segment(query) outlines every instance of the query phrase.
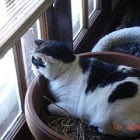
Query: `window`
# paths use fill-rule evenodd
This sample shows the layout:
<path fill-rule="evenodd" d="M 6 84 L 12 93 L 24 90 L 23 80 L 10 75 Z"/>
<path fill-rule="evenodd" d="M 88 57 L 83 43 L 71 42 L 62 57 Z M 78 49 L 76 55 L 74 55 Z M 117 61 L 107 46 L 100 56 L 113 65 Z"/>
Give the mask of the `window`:
<path fill-rule="evenodd" d="M 28 86 L 30 82 L 33 78 L 33 74 L 31 70 L 31 56 L 35 48 L 34 39 L 39 38 L 46 38 L 58 40 L 65 42 L 70 48 L 77 45 L 73 44 L 76 42 L 78 46 L 82 40 L 88 32 L 91 27 L 91 23 L 93 23 L 99 15 L 101 11 L 101 5 L 102 0 L 56 0 L 58 1 L 52 0 L 0 0 L 0 6 L 1 4 L 0 13 L 0 62 L 1 67 L 0 72 L 0 96 L 1 94 L 0 103 L 0 114 L 4 114 L 0 118 L 0 139 L 6 138 L 7 132 L 14 133 L 16 130 L 11 131 L 17 123 L 20 127 L 25 119 L 23 105 L 24 107 L 24 97 Z M 51 4 L 55 1 L 54 5 Z M 10 139 L 12 139 L 12 133 Z"/>
<path fill-rule="evenodd" d="M 90 25 L 90 21 L 95 21 L 95 20 L 99 14 L 101 10 L 102 9 L 98 6 L 101 5 L 101 0 L 80 0 L 74 1 L 76 0 L 71 0 L 71 5 L 72 21 L 73 37 L 74 40 L 82 30 L 83 28 L 87 28 L 91 27 L 88 25 Z M 93 22 L 92 23 L 93 25 Z"/>
<path fill-rule="evenodd" d="M 83 21 L 82 14 L 82 0 L 71 0 L 71 4 L 72 14 L 72 20 L 73 32 L 73 36 L 75 39 L 75 36 L 79 33 L 83 26 L 83 22 L 81 21 Z"/>
<path fill-rule="evenodd" d="M 21 38 L 21 43 L 23 55 L 24 64 L 25 68 L 26 79 L 27 85 L 29 85 L 31 81 L 34 77 L 33 73 L 31 69 L 31 57 L 36 47 L 34 41 L 36 39 L 41 38 L 39 24 L 39 19 L 34 25 L 33 23 L 33 27 L 32 25 L 28 30 Z"/>
<path fill-rule="evenodd" d="M 90 18 L 93 13 L 97 8 L 97 0 L 88 0 L 88 17 Z"/>
<path fill-rule="evenodd" d="M 0 77 L 1 75 L 0 82 L 0 93 L 2 94 L 2 98 L 0 100 L 0 114 L 4 114 L 3 115 L 0 119 L 0 138 L 6 136 L 7 132 L 11 129 L 17 120 L 19 120 L 24 112 L 23 107 L 23 103 L 22 99 L 26 91 L 26 89 L 34 77 L 33 73 L 31 70 L 31 56 L 33 53 L 36 46 L 35 45 L 34 41 L 36 38 L 40 38 L 39 20 L 33 24 L 28 30 L 19 40 L 15 47 L 6 53 L 2 59 L 0 59 L 0 63 L 2 67 L 0 71 Z M 22 78 L 25 77 L 27 78 Z"/>
<path fill-rule="evenodd" d="M 1 4 L 0 13 L 0 63 L 1 67 L 0 72 L 0 97 L 1 95 L 0 102 L 0 139 L 13 139 L 16 132 L 22 125 L 25 121 L 24 112 L 24 98 L 27 88 L 33 77 L 33 73 L 31 71 L 31 56 L 36 46 L 35 47 L 34 39 L 41 38 L 41 30 L 40 26 L 44 24 L 41 22 L 40 24 L 41 15 L 43 18 L 43 12 L 45 12 L 48 7 L 53 3 L 53 0 L 39 0 L 41 1 L 35 0 L 0 0 L 0 6 Z M 43 31 L 43 35 L 44 33 L 46 31 Z"/>
<path fill-rule="evenodd" d="M 0 115 L 1 113 L 0 120 L 0 139 L 2 139 L 12 126 L 17 120 L 19 116 L 22 112 L 20 99 L 18 85 L 17 76 L 15 66 L 14 58 L 12 48 L 0 61 L 1 68 L 0 71 Z"/>
<path fill-rule="evenodd" d="M 4 1 L 6 0 L 1 0 L 0 3 L 1 5 L 2 3 L 2 7 L 0 10 L 0 21 L 2 21 L 0 28 L 0 56 L 4 55 L 7 51 L 25 32 L 43 13 L 53 2 L 53 0 L 16 0 L 12 0 Z"/>

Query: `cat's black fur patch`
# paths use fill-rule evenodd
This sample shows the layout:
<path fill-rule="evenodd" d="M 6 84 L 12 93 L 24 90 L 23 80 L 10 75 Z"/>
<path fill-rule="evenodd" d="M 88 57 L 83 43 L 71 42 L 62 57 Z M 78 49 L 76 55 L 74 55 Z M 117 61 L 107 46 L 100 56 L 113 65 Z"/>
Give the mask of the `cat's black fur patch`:
<path fill-rule="evenodd" d="M 115 82 L 123 80 L 128 77 L 135 77 L 140 78 L 140 72 L 134 69 L 126 71 L 123 71 L 123 69 L 119 71 L 118 70 L 109 74 L 110 75 L 106 76 L 100 85 L 100 87 L 103 87 L 107 85 L 108 84 L 113 84 Z"/>
<path fill-rule="evenodd" d="M 115 82 L 120 81 L 125 79 L 126 77 L 131 76 L 131 73 L 129 72 L 125 73 L 121 71 L 114 71 L 116 72 L 109 73 L 108 76 L 107 75 L 104 79 L 100 84 L 100 87 L 103 87 L 109 84 L 113 84 Z M 132 77 L 134 77 L 133 75 Z"/>
<path fill-rule="evenodd" d="M 116 88 L 109 97 L 108 102 L 112 103 L 117 100 L 119 99 L 123 99 L 130 98 L 135 96 L 137 92 L 137 84 L 136 84 L 132 82 L 127 82 L 123 83 L 117 86 Z"/>
<path fill-rule="evenodd" d="M 48 40 L 50 41 L 41 41 L 43 42 L 39 41 L 35 41 L 37 45 L 41 46 L 34 52 L 36 52 L 46 54 L 46 55 L 51 56 L 56 59 L 63 61 L 65 63 L 69 63 L 75 60 L 75 56 L 71 50 L 63 43 L 58 41 L 54 41 Z"/>
<path fill-rule="evenodd" d="M 94 91 L 96 87 L 100 85 L 100 86 L 104 86 L 105 85 L 101 85 L 102 81 L 104 81 L 105 77 L 111 73 L 112 73 L 117 70 L 117 65 L 104 63 L 100 61 L 96 60 L 93 60 L 90 65 L 90 72 L 89 77 L 87 83 L 86 93 L 88 93 L 90 91 Z M 108 84 L 108 81 L 106 81 L 106 84 Z"/>
<path fill-rule="evenodd" d="M 39 67 L 45 67 L 45 66 L 41 58 L 36 58 L 32 56 L 32 63 L 36 66 L 37 70 Z"/>
<path fill-rule="evenodd" d="M 96 86 L 101 87 L 105 87 L 106 85 L 113 84 L 115 82 L 123 80 L 128 77 L 136 77 L 140 78 L 140 72 L 134 69 L 126 71 L 125 72 L 122 68 L 122 70 L 118 70 L 118 65 L 105 63 L 100 61 L 93 61 L 91 65 L 89 77 L 87 83 L 86 94 L 90 91 L 92 92 L 98 87 Z"/>

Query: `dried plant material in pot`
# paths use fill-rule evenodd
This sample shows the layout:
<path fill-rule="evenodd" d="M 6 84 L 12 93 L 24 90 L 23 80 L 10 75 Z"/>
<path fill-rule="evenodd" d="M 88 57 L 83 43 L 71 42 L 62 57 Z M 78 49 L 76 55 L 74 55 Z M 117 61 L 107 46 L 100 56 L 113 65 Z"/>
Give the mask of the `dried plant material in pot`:
<path fill-rule="evenodd" d="M 44 100 L 42 105 L 41 114 L 41 118 L 44 123 L 49 127 L 55 131 L 71 139 L 76 140 L 100 140 L 100 138 L 99 133 L 98 133 L 96 128 L 94 127 L 89 126 L 87 122 L 83 121 L 80 120 L 71 116 L 67 117 L 55 116 L 49 114 L 46 109 L 46 105 L 48 105 L 48 101 L 52 103 L 52 102 L 48 97 L 44 96 Z"/>

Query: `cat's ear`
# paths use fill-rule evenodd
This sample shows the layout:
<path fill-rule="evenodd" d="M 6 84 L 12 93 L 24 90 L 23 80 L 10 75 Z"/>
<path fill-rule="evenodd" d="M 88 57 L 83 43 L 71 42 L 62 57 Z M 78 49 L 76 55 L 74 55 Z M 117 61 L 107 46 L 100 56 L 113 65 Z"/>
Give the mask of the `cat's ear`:
<path fill-rule="evenodd" d="M 35 39 L 35 44 L 38 46 L 42 45 L 45 41 L 46 40 Z"/>

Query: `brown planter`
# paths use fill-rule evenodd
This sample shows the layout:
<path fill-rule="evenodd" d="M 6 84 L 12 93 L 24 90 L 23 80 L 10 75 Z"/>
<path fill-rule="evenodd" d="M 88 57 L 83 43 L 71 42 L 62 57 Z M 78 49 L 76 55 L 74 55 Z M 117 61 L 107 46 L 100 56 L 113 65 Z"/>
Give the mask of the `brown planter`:
<path fill-rule="evenodd" d="M 32 82 L 28 89 L 25 100 L 25 112 L 27 123 L 35 139 L 40 140 L 56 140 L 54 139 L 61 140 L 68 140 L 68 138 L 62 135 L 61 135 L 47 126 L 39 117 L 40 110 L 42 101 L 43 99 L 43 95 L 46 93 L 50 94 L 47 84 L 47 80 L 42 76 L 38 76 L 40 77 L 35 78 Z M 140 58 L 133 56 L 125 54 L 120 53 L 108 52 L 102 52 L 94 53 L 88 52 L 90 53 L 85 53 L 79 54 L 79 56 L 84 57 L 93 57 L 98 58 L 107 62 L 112 63 L 119 64 L 123 64 L 129 66 L 134 67 L 140 70 Z"/>

